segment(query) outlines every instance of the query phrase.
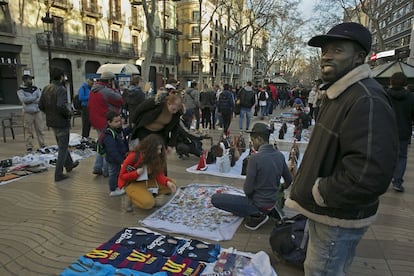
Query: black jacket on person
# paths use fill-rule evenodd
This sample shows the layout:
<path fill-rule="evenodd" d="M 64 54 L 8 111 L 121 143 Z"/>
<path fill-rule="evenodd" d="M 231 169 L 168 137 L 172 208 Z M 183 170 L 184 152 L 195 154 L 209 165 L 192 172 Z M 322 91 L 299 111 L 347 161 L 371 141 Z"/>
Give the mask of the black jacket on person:
<path fill-rule="evenodd" d="M 357 67 L 326 88 L 326 94 L 322 102 L 319 113 L 318 122 L 314 128 L 308 145 L 293 183 L 290 195 L 286 202 L 287 207 L 295 209 L 312 220 L 328 225 L 349 228 L 359 228 L 369 226 L 375 219 L 379 203 L 379 197 L 386 192 L 391 181 L 397 159 L 399 144 L 395 116 L 389 98 L 379 83 L 370 77 L 371 73 L 368 65 L 364 64 Z"/>
<path fill-rule="evenodd" d="M 70 128 L 71 124 L 70 125 L 71 112 L 69 108 L 68 109 L 67 90 L 60 81 L 54 81 L 48 85 L 44 88 L 41 96 L 39 102 L 39 109 L 46 114 L 46 126 L 54 128 Z"/>
<path fill-rule="evenodd" d="M 395 111 L 397 121 L 399 138 L 402 142 L 410 139 L 412 135 L 412 125 L 414 118 L 414 94 L 403 88 L 398 90 L 391 88 L 387 92 L 391 99 L 394 111 Z"/>
<path fill-rule="evenodd" d="M 167 93 L 161 93 L 163 94 L 158 94 L 154 97 L 146 99 L 143 103 L 139 105 L 133 113 L 131 117 L 131 122 L 134 126 L 131 135 L 131 139 L 135 139 L 137 138 L 142 139 L 148 134 L 148 130 L 144 128 L 158 118 L 162 111 L 166 103 L 166 99 Z M 158 134 L 162 136 L 167 146 L 176 146 L 177 131 L 180 119 L 182 112 L 178 112 L 173 114 L 171 120 Z"/>

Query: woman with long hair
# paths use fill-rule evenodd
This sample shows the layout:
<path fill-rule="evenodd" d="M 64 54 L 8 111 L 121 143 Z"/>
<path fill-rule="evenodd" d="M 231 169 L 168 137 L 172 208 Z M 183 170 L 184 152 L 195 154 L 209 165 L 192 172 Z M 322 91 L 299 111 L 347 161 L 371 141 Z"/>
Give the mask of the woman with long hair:
<path fill-rule="evenodd" d="M 162 137 L 156 134 L 149 134 L 129 153 L 122 164 L 118 180 L 118 188 L 124 188 L 127 196 L 126 203 L 127 211 L 132 211 L 130 202 L 140 208 L 145 209 L 150 209 L 156 206 L 160 206 L 166 203 L 170 195 L 176 191 L 176 187 L 175 180 L 166 176 L 164 172 L 166 164 L 166 149 Z"/>

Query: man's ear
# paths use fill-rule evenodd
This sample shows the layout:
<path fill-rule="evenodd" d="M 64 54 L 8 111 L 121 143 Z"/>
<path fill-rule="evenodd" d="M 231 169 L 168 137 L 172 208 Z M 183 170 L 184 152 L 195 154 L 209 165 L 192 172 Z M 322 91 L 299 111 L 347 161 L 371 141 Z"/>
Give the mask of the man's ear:
<path fill-rule="evenodd" d="M 362 51 L 358 51 L 358 53 L 356 55 L 356 65 L 358 65 L 358 66 L 363 64 L 365 63 L 365 59 L 367 55 L 366 52 L 361 50 Z"/>

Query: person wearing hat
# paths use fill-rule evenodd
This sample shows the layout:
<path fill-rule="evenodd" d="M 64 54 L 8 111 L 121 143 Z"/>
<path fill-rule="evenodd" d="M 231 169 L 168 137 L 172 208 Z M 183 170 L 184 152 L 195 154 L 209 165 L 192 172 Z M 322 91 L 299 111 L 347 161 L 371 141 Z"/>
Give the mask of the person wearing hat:
<path fill-rule="evenodd" d="M 68 175 L 63 173 L 63 168 L 66 167 L 66 172 L 70 172 L 79 165 L 79 161 L 73 161 L 69 149 L 69 143 L 71 122 L 70 121 L 72 113 L 68 101 L 67 91 L 64 85 L 65 81 L 65 76 L 64 71 L 59 68 L 53 68 L 51 71 L 51 83 L 45 87 L 44 87 L 42 95 L 39 101 L 39 107 L 46 115 L 46 123 L 48 127 L 52 128 L 55 136 L 58 148 L 58 154 L 55 169 L 54 177 L 56 182 L 64 180 L 68 178 Z"/>
<path fill-rule="evenodd" d="M 33 77 L 29 75 L 25 74 L 22 78 L 23 83 L 17 91 L 18 98 L 22 104 L 24 115 L 24 127 L 27 134 L 26 139 L 26 149 L 29 153 L 33 150 L 33 146 L 34 132 L 36 132 L 36 136 L 40 147 L 41 148 L 45 147 L 44 128 L 45 128 L 44 119 L 43 113 L 39 110 L 39 101 L 42 93 L 40 88 L 37 87 L 32 84 Z"/>
<path fill-rule="evenodd" d="M 114 89 L 114 83 L 115 77 L 114 73 L 108 71 L 104 71 L 92 87 L 90 92 L 88 104 L 89 116 L 91 125 L 97 132 L 97 137 L 100 137 L 101 133 L 105 130 L 107 124 L 106 115 L 110 110 L 119 113 L 120 108 L 124 101 L 121 94 Z M 97 154 L 92 174 L 108 176 L 108 169 L 104 158 L 99 154 Z"/>
<path fill-rule="evenodd" d="M 283 154 L 277 149 L 273 145 L 269 144 L 269 138 L 272 130 L 264 123 L 259 122 L 255 124 L 250 132 L 250 136 L 253 146 L 257 153 L 251 155 L 248 162 L 246 177 L 243 188 L 245 195 L 238 195 L 221 193 L 217 193 L 212 196 L 211 201 L 214 207 L 233 213 L 235 216 L 245 217 L 245 227 L 251 230 L 256 230 L 268 221 L 271 213 L 276 204 L 279 195 L 284 189 L 288 188 L 292 181 L 292 177 L 287 165 Z M 283 176 L 284 182 L 282 185 L 280 181 Z"/>
<path fill-rule="evenodd" d="M 369 65 L 364 63 L 371 49 L 371 33 L 362 24 L 348 22 L 335 25 L 326 35 L 315 36 L 309 40 L 308 45 L 321 48 L 321 75 L 324 93 L 316 124 L 287 199 L 285 205 L 309 217 L 309 240 L 304 268 L 305 275 L 346 275 L 354 257 L 356 247 L 369 226 L 376 218 L 380 196 L 386 192 L 391 181 L 398 154 L 398 135 L 397 124 L 390 100 L 380 84 L 372 78 Z"/>

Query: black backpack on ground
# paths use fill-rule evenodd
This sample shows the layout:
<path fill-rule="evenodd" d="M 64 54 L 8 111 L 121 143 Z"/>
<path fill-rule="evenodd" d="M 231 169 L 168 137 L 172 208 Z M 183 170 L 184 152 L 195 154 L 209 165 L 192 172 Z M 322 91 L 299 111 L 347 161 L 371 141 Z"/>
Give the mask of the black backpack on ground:
<path fill-rule="evenodd" d="M 308 219 L 304 216 L 298 213 L 298 215 L 278 221 L 273 229 L 269 239 L 270 244 L 273 252 L 276 256 L 290 264 L 301 267 L 303 267 L 304 262 L 306 257 L 307 246 L 308 242 Z"/>

